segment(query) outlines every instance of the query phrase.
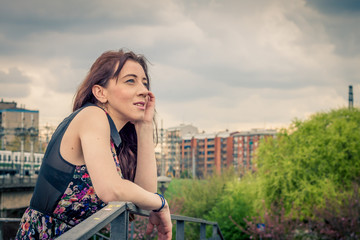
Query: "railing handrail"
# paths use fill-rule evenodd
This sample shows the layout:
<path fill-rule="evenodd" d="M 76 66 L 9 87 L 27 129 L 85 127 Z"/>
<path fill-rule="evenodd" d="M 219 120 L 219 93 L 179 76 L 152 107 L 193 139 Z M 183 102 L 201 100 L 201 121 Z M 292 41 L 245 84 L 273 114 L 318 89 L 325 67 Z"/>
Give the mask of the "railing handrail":
<path fill-rule="evenodd" d="M 133 203 L 125 202 L 110 202 L 109 204 L 88 218 L 57 238 L 58 240 L 73 239 L 88 239 L 99 231 L 108 224 L 111 223 L 111 234 L 110 239 L 128 239 L 129 213 L 148 217 L 151 212 L 136 207 Z M 200 239 L 206 239 L 206 225 L 213 225 L 213 235 L 211 239 L 224 239 L 217 222 L 213 222 L 202 219 L 176 215 L 171 215 L 171 219 L 176 221 L 176 239 L 184 239 L 184 223 L 189 222 L 200 223 Z"/>

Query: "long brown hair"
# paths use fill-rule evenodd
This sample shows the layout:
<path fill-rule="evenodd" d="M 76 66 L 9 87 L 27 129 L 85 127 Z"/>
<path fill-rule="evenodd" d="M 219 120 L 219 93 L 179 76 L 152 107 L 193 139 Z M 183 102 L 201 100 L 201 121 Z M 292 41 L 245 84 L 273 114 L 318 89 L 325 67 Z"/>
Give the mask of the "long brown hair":
<path fill-rule="evenodd" d="M 95 85 L 106 87 L 110 79 L 117 78 L 125 62 L 130 59 L 139 63 L 142 67 L 148 80 L 148 90 L 150 87 L 150 80 L 148 74 L 147 61 L 144 56 L 135 54 L 131 51 L 125 52 L 122 50 L 117 51 L 108 51 L 103 53 L 92 65 L 88 74 L 76 92 L 73 107 L 73 111 L 75 111 L 83 106 L 87 103 L 91 103 L 96 104 L 98 101 L 92 93 L 92 87 Z M 119 132 L 122 142 L 118 151 L 118 155 L 122 172 L 124 178 L 129 180 L 134 181 L 137 163 L 137 137 L 134 125 L 132 123 L 128 122 Z M 156 129 L 156 123 L 155 125 L 155 131 Z"/>

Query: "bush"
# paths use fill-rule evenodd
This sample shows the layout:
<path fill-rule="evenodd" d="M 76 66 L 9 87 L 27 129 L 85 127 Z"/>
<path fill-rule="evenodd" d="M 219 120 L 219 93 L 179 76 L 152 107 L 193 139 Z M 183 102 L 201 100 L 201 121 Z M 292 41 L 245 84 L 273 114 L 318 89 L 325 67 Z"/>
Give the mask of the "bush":
<path fill-rule="evenodd" d="M 234 226 L 239 225 L 244 226 L 246 225 L 244 218 L 251 215 L 252 211 L 251 205 L 248 200 L 246 195 L 243 194 L 241 183 L 237 180 L 227 182 L 225 190 L 222 196 L 209 213 L 208 218 L 213 221 L 217 221 L 219 225 L 225 239 L 248 239 L 248 235 Z M 236 220 L 236 225 L 234 223 Z"/>
<path fill-rule="evenodd" d="M 311 217 L 313 206 L 326 206 L 325 198 L 331 199 L 339 197 L 337 193 L 339 189 L 345 189 L 350 190 L 352 182 L 357 180 L 360 170 L 360 111 L 357 109 L 340 109 L 331 111 L 328 113 L 320 113 L 313 115 L 310 119 L 305 121 L 295 120 L 288 130 L 283 129 L 277 136 L 276 139 L 269 139 L 260 144 L 257 158 L 258 170 L 257 176 L 260 186 L 258 199 L 265 199 L 268 204 L 277 202 L 282 199 L 286 211 L 289 212 L 294 204 L 299 211 L 297 214 L 301 217 Z"/>

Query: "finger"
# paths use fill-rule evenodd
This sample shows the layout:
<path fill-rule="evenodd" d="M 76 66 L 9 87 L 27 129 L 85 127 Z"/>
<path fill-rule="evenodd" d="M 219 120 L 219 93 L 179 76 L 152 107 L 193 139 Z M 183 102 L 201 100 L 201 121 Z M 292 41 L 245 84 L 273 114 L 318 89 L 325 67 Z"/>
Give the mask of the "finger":
<path fill-rule="evenodd" d="M 155 95 L 151 92 L 149 91 L 148 93 L 149 101 L 155 101 Z"/>

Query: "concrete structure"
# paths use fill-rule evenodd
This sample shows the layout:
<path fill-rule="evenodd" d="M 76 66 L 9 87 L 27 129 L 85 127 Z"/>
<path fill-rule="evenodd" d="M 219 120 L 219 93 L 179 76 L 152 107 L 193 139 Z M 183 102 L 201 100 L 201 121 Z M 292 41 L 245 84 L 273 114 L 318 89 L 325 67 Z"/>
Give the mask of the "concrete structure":
<path fill-rule="evenodd" d="M 221 173 L 222 169 L 226 168 L 232 164 L 233 160 L 233 146 L 232 137 L 228 131 L 223 131 L 225 132 L 211 133 L 212 134 L 205 133 L 193 135 L 186 135 L 182 138 L 181 149 L 181 157 L 180 168 L 182 173 L 190 173 L 194 176 L 202 178 L 206 175 L 211 174 L 215 171 L 219 174 Z"/>
<path fill-rule="evenodd" d="M 0 182 L 0 217 L 9 217 L 8 214 L 9 213 L 16 211 L 20 209 L 23 209 L 29 206 L 30 201 L 36 182 L 37 178 L 29 177 L 7 176 L 1 175 Z"/>
<path fill-rule="evenodd" d="M 164 160 L 164 165 L 166 175 L 174 177 L 180 177 L 180 164 L 181 156 L 180 152 L 182 140 L 182 136 L 189 135 L 194 135 L 198 133 L 198 129 L 191 125 L 187 125 L 181 124 L 180 126 L 169 128 L 165 130 L 164 137 L 164 142 L 162 151 Z"/>
<path fill-rule="evenodd" d="M 245 131 L 239 132 L 232 134 L 233 142 L 233 150 L 234 164 L 235 168 L 243 174 L 247 171 L 252 170 L 252 171 L 256 170 L 256 166 L 253 164 L 253 160 L 254 154 L 259 145 L 261 140 L 265 138 L 271 137 L 272 138 L 276 136 L 276 130 L 268 129 L 254 129 L 250 131 Z"/>

